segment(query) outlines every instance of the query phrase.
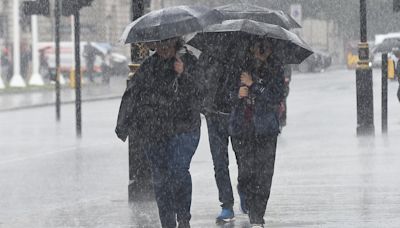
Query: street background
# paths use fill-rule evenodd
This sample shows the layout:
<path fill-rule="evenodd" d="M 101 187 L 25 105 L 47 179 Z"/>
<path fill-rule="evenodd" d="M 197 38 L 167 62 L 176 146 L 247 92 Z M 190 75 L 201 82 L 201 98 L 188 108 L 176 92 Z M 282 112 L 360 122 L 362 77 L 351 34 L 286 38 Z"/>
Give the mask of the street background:
<path fill-rule="evenodd" d="M 378 227 L 395 228 L 400 227 L 400 180 L 397 176 L 400 172 L 400 105 L 396 97 L 398 82 L 389 81 L 389 108 L 388 135 L 382 135 L 380 129 L 380 87 L 381 75 L 379 70 L 374 70 L 375 137 L 356 137 L 356 119 L 355 74 L 353 70 L 337 69 L 333 68 L 323 73 L 293 74 L 288 101 L 288 123 L 278 140 L 277 158 L 271 196 L 265 218 L 268 227 L 307 227 L 374 228 Z M 82 103 L 82 139 L 76 139 L 74 104 L 61 105 L 61 122 L 55 122 L 55 110 L 53 106 L 4 111 L 0 112 L 0 227 L 157 227 L 158 217 L 155 204 L 139 204 L 132 208 L 128 204 L 128 145 L 118 140 L 114 133 L 120 98 L 111 99 L 116 94 L 122 95 L 125 79 L 114 78 L 107 90 L 101 86 L 83 87 L 82 100 L 90 100 L 90 90 L 103 91 L 97 93 L 100 100 Z M 192 227 L 204 228 L 217 227 L 214 220 L 220 210 L 205 122 L 203 118 L 201 141 L 192 163 L 191 170 L 193 182 Z M 249 226 L 247 216 L 239 213 L 238 196 L 235 192 L 235 212 L 238 218 L 234 224 L 224 226 L 244 228 Z M 32 95 L 30 106 L 48 102 L 49 93 L 45 91 L 40 95 Z M 237 168 L 232 149 L 230 152 L 232 185 L 237 185 Z M 31 95 L 7 94 L 5 103 L 2 96 L 2 106 L 15 107 L 12 98 Z M 66 95 L 69 91 L 72 98 L 73 90 L 63 90 Z M 62 101 L 69 100 L 62 96 Z"/>

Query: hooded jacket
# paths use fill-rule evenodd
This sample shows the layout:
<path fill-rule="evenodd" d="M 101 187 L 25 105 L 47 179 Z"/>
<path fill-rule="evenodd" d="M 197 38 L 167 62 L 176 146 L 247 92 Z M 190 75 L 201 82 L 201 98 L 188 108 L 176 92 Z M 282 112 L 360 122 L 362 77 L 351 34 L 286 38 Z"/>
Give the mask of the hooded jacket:
<path fill-rule="evenodd" d="M 154 140 L 169 137 L 176 134 L 187 132 L 200 128 L 200 108 L 204 90 L 204 85 L 203 74 L 199 72 L 196 57 L 186 51 L 181 57 L 184 64 L 184 72 L 179 76 L 174 70 L 175 58 L 163 59 L 156 53 L 145 60 L 129 82 L 126 90 L 122 98 L 115 131 L 117 135 L 121 140 L 125 141 L 128 135 L 132 134 Z"/>

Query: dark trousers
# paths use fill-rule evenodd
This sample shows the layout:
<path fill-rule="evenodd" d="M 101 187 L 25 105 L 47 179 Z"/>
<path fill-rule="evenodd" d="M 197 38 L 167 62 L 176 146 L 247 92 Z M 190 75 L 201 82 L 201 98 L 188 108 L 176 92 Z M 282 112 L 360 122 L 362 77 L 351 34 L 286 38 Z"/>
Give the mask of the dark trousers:
<path fill-rule="evenodd" d="M 399 89 L 398 87 L 397 96 L 400 103 L 400 84 L 399 85 Z M 400 81 L 398 82 L 400 83 Z"/>
<path fill-rule="evenodd" d="M 219 192 L 219 201 L 222 203 L 221 207 L 226 208 L 232 208 L 234 203 L 232 188 L 228 166 L 229 166 L 228 145 L 229 141 L 228 126 L 229 115 L 217 114 L 207 114 L 206 118 L 208 129 L 209 140 L 210 148 L 214 166 L 216 184 Z"/>
<path fill-rule="evenodd" d="M 88 62 L 87 65 L 87 73 L 86 71 L 89 80 L 92 82 L 94 81 L 94 62 Z"/>
<path fill-rule="evenodd" d="M 264 224 L 264 217 L 268 200 L 270 195 L 271 186 L 274 168 L 277 140 L 277 136 L 255 136 L 253 133 L 244 137 L 232 137 L 232 145 L 237 157 L 238 167 L 238 190 L 246 194 L 246 203 L 248 207 L 250 223 L 255 224 Z"/>
<path fill-rule="evenodd" d="M 171 138 L 157 143 L 150 143 L 146 151 L 146 154 L 149 160 L 152 171 L 154 190 L 160 218 L 161 224 L 163 228 L 176 228 L 176 221 L 181 222 L 188 222 L 191 218 L 190 210 L 192 195 L 192 182 L 189 170 L 191 161 L 199 142 L 200 135 L 200 131 L 198 130 L 193 132 L 178 134 Z"/>

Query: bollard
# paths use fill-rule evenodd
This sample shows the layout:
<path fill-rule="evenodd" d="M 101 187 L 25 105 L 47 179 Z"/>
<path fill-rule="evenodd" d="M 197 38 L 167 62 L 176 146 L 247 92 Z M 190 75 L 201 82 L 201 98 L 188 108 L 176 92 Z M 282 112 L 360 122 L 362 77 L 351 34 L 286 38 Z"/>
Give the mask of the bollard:
<path fill-rule="evenodd" d="M 382 132 L 383 134 L 387 134 L 388 128 L 388 107 L 387 103 L 388 95 L 388 54 L 383 52 L 382 57 L 382 69 L 381 88 L 382 92 L 381 101 L 381 109 L 382 128 Z"/>
<path fill-rule="evenodd" d="M 367 0 L 360 0 L 360 42 L 358 48 L 359 60 L 357 64 L 356 75 L 356 87 L 357 109 L 357 135 L 360 136 L 368 135 L 372 136 L 375 134 L 374 121 L 373 91 L 373 76 L 371 67 L 369 65 L 369 46 L 367 40 Z"/>
<path fill-rule="evenodd" d="M 128 200 L 130 204 L 137 202 L 155 200 L 154 193 L 152 183 L 152 179 L 150 166 L 147 158 L 144 151 L 144 145 L 146 142 L 142 140 L 140 134 L 131 131 L 129 134 L 129 175 L 128 196 Z M 127 85 L 129 85 L 129 81 L 134 77 L 134 72 L 139 68 L 140 64 L 129 64 L 130 72 L 128 76 Z"/>

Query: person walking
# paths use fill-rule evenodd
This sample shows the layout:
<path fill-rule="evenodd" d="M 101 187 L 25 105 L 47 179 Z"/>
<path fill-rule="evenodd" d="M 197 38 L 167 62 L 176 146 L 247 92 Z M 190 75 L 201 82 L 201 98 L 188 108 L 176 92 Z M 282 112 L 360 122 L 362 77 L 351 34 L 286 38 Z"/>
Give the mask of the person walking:
<path fill-rule="evenodd" d="M 110 50 L 107 50 L 105 54 L 102 55 L 102 62 L 101 66 L 102 76 L 102 82 L 105 84 L 109 85 L 110 83 L 111 72 L 112 66 L 112 60 L 111 62 L 112 55 Z"/>
<path fill-rule="evenodd" d="M 92 46 L 91 42 L 88 42 L 85 46 L 83 52 L 83 57 L 85 58 L 86 66 L 86 71 L 88 78 L 90 82 L 94 82 L 94 65 L 96 58 L 97 53 L 96 49 Z"/>
<path fill-rule="evenodd" d="M 223 61 L 224 58 L 217 58 L 211 54 L 203 53 L 199 59 L 200 65 L 204 72 L 208 92 L 204 100 L 204 112 L 207 124 L 208 132 L 209 144 L 213 162 L 215 175 L 214 175 L 218 190 L 218 195 L 222 210 L 216 218 L 216 224 L 223 224 L 235 221 L 235 214 L 233 209 L 234 203 L 234 199 L 229 170 L 229 159 L 228 146 L 230 137 L 228 131 L 229 121 L 229 117 L 231 110 L 231 105 L 229 96 L 234 83 L 232 79 L 232 72 L 237 66 L 229 61 Z M 243 213 L 248 213 L 243 196 L 239 191 L 240 200 L 240 207 Z"/>
<path fill-rule="evenodd" d="M 200 135 L 200 110 L 204 89 L 204 81 L 201 80 L 202 76 L 197 65 L 197 59 L 183 47 L 183 39 L 174 38 L 149 45 L 156 52 L 143 62 L 131 80 L 122 98 L 116 129 L 116 134 L 120 139 L 125 140 L 129 131 L 137 131 L 139 139 L 151 166 L 155 196 L 162 228 L 176 228 L 177 222 L 179 228 L 189 228 L 191 216 L 190 210 L 192 195 L 192 183 L 191 176 L 189 171 L 191 160 L 198 146 Z"/>
<path fill-rule="evenodd" d="M 290 89 L 289 86 L 291 81 L 292 71 L 291 66 L 288 64 L 287 63 L 284 67 L 284 100 L 281 102 L 279 114 L 280 120 L 281 129 L 286 126 L 287 122 L 287 100 L 289 93 Z"/>
<path fill-rule="evenodd" d="M 280 63 L 278 59 L 273 56 L 273 42 L 260 39 L 255 42 L 250 49 L 250 53 L 254 59 L 247 69 L 243 70 L 240 75 L 240 81 L 231 96 L 234 105 L 229 120 L 229 132 L 231 136 L 233 149 L 235 151 L 238 165 L 238 190 L 244 193 L 247 207 L 249 211 L 248 215 L 252 227 L 263 227 L 266 208 L 270 194 L 275 160 L 277 141 L 277 137 L 280 131 L 278 112 L 280 103 L 284 98 L 284 65 Z"/>
<path fill-rule="evenodd" d="M 397 96 L 400 103 L 400 48 L 396 47 L 397 48 L 393 48 L 392 51 L 394 55 L 396 58 L 397 62 L 395 62 L 395 77 L 396 79 L 396 76 L 399 83 L 399 87 L 397 92 Z"/>

